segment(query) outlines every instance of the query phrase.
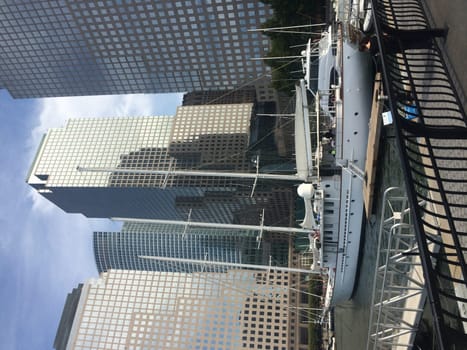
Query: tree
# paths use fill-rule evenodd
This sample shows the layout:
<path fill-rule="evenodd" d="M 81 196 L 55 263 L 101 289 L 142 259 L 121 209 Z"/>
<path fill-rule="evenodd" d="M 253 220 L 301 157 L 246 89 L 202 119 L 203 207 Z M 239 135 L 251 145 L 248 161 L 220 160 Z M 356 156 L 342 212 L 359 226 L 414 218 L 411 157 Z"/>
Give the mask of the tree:
<path fill-rule="evenodd" d="M 305 1 L 307 0 L 261 0 L 264 4 L 268 4 L 273 10 L 273 16 L 267 20 L 262 25 L 262 29 L 269 28 L 283 27 L 322 23 L 324 19 L 325 0 Z M 299 79 L 304 75 L 301 72 L 301 62 L 298 58 L 297 60 L 292 59 L 265 60 L 266 64 L 272 68 L 272 86 L 276 89 L 290 94 L 294 87 L 295 81 Z M 299 56 L 311 34 L 286 33 L 283 31 L 279 32 L 275 31 L 267 31 L 263 33 L 271 39 L 271 48 L 267 55 L 269 57 Z M 299 31 L 307 31 L 306 28 Z"/>

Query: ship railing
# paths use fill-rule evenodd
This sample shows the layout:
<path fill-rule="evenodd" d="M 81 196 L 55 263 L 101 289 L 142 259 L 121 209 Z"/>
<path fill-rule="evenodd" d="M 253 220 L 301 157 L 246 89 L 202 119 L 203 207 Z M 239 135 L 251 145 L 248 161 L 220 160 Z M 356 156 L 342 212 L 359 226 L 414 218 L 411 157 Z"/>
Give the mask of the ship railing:
<path fill-rule="evenodd" d="M 326 98 L 322 100 L 320 106 L 322 110 L 321 114 L 325 113 L 323 114 L 327 116 L 333 121 L 334 121 L 336 116 L 336 108 L 337 110 L 335 97 L 336 93 L 336 87 L 332 88 L 332 86 L 330 89 L 326 90 L 319 90 L 319 96 L 322 98 L 322 97 L 326 97 Z M 323 105 L 322 101 L 324 101 L 325 105 Z"/>
<path fill-rule="evenodd" d="M 358 1 L 334 1 L 333 4 L 335 15 L 335 22 L 342 22 L 347 23 L 356 24 L 358 20 Z"/>
<path fill-rule="evenodd" d="M 400 38 L 413 31 L 431 29 L 430 23 L 421 0 L 371 0 L 375 31 L 379 44 L 378 67 L 382 70 L 384 87 L 393 120 L 397 145 L 401 161 L 422 268 L 433 317 L 433 328 L 438 349 L 447 349 L 465 345 L 467 329 L 467 263 L 467 117 L 440 46 L 440 38 L 426 37 L 425 46 L 412 47 Z M 429 249 L 432 244 L 438 247 L 434 250 Z M 434 240 L 434 234 L 440 239 Z"/>

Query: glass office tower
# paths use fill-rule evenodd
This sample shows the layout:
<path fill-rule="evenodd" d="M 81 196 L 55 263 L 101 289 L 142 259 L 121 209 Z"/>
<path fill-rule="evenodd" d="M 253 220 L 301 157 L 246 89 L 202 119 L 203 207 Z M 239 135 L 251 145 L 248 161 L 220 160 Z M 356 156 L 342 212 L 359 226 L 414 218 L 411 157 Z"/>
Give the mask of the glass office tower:
<path fill-rule="evenodd" d="M 275 264 L 287 265 L 288 257 L 288 242 L 286 238 L 279 239 L 265 232 L 260 245 L 257 239 L 259 232 L 239 229 L 201 228 L 188 227 L 184 225 L 133 223 L 125 222 L 121 232 L 94 232 L 94 252 L 97 269 L 100 273 L 112 269 L 123 269 L 157 271 L 189 272 L 200 271 L 211 271 L 211 267 L 188 263 L 160 261 L 140 258 L 143 256 L 152 256 L 225 262 L 248 264 L 268 265 L 271 260 Z M 275 249 L 271 249 L 271 245 L 277 245 Z M 282 246 L 282 250 L 276 248 Z"/>
<path fill-rule="evenodd" d="M 253 28 L 259 28 L 261 23 L 273 13 L 267 6 L 256 0 L 166 0 L 162 1 L 146 0 L 133 1 L 5 0 L 0 5 L 0 86 L 7 89 L 14 98 L 57 96 L 181 92 L 199 90 L 234 88 L 248 82 L 257 87 L 264 89 L 268 80 L 264 77 L 268 70 L 260 60 L 253 61 L 252 57 L 263 57 L 268 50 L 269 40 L 260 33 L 247 30 Z M 257 94 L 261 98 L 270 98 L 270 94 Z"/>
<path fill-rule="evenodd" d="M 99 279 L 86 282 L 81 291 L 78 304 L 76 308 L 64 307 L 70 313 L 63 318 L 57 336 L 60 342 L 56 342 L 57 350 L 66 349 L 82 350 L 87 349 L 112 349 L 116 350 L 133 349 L 226 349 L 291 349 L 290 336 L 293 332 L 289 317 L 289 274 L 284 272 L 243 270 L 231 270 L 221 273 L 211 272 L 183 273 L 121 270 L 110 270 L 101 274 Z"/>
<path fill-rule="evenodd" d="M 79 119 L 70 120 L 64 128 L 50 129 L 40 146 L 28 176 L 28 183 L 44 196 L 67 212 L 81 213 L 89 217 L 120 217 L 186 220 L 190 214 L 193 221 L 259 224 L 262 210 L 266 211 L 266 222 L 280 223 L 278 218 L 289 224 L 293 189 L 274 183 L 267 185 L 259 184 L 253 196 L 250 195 L 253 184 L 253 179 L 240 179 L 217 176 L 165 175 L 150 173 L 155 170 L 183 170 L 249 172 L 256 171 L 248 155 L 250 136 L 250 122 L 253 111 L 253 104 L 233 104 L 229 105 L 179 106 L 175 117 L 154 117 Z"/>

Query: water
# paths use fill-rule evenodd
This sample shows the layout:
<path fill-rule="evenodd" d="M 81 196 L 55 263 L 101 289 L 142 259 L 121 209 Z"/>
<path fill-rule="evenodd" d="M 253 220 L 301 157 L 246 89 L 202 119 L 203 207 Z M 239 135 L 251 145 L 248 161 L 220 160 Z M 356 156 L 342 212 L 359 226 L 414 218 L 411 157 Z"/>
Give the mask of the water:
<path fill-rule="evenodd" d="M 359 350 L 366 349 L 372 293 L 376 260 L 379 226 L 379 222 L 381 215 L 381 201 L 384 191 L 389 187 L 394 186 L 403 187 L 403 178 L 400 161 L 396 150 L 396 146 L 394 141 L 392 126 L 387 126 L 382 130 L 377 178 L 380 182 L 376 184 L 375 189 L 374 208 L 372 217 L 364 223 L 365 230 L 360 255 L 359 272 L 353 296 L 351 300 L 343 304 L 335 309 L 335 332 L 336 346 L 338 350 Z"/>

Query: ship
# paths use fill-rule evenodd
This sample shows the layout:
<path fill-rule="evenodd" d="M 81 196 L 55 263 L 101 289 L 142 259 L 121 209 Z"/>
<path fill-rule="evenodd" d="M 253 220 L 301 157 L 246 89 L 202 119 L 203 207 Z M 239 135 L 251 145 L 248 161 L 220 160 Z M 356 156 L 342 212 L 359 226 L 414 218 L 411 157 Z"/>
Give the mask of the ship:
<path fill-rule="evenodd" d="M 347 36 L 343 22 L 337 22 L 325 30 L 317 43 L 308 42 L 303 53 L 304 78 L 296 84 L 295 133 L 296 173 L 288 175 L 279 174 L 192 171 L 174 170 L 98 169 L 94 171 L 152 173 L 165 175 L 218 176 L 253 179 L 255 183 L 262 179 L 298 182 L 297 192 L 304 202 L 305 215 L 299 227 L 274 227 L 261 225 L 247 225 L 123 218 L 112 218 L 119 221 L 174 224 L 196 227 L 235 228 L 258 231 L 260 240 L 263 231 L 289 233 L 300 239 L 306 237 L 308 244 L 300 253 L 308 263 L 296 268 L 291 268 L 290 272 L 319 275 L 327 284 L 322 310 L 328 310 L 351 298 L 356 279 L 363 219 L 363 186 L 365 177 L 364 170 L 368 139 L 368 127 L 371 105 L 372 88 L 371 59 L 368 54 L 359 52 L 357 43 Z M 311 58 L 316 53 L 319 64 L 317 89 L 312 87 L 310 70 Z M 286 267 L 257 266 L 261 269 L 276 269 L 287 271 Z M 177 260 L 201 264 L 208 262 L 186 259 Z M 239 268 L 253 268 L 240 264 L 227 264 Z M 141 257 L 143 258 L 164 259 L 163 257 Z M 79 169 L 83 171 L 93 171 L 93 169 Z"/>
<path fill-rule="evenodd" d="M 310 229 L 310 242 L 308 250 L 315 258 L 310 269 L 319 270 L 326 275 L 327 281 L 326 295 L 324 304 L 325 308 L 331 308 L 351 298 L 356 280 L 363 220 L 363 187 L 365 179 L 364 169 L 368 142 L 368 124 L 371 111 L 372 87 L 371 56 L 358 50 L 358 40 L 352 39 L 345 22 L 336 22 L 323 32 L 319 41 L 314 45 L 310 39 L 304 52 L 304 77 L 296 87 L 296 112 L 297 170 L 307 176 L 312 181 L 300 185 L 297 192 L 305 201 L 306 214 L 301 226 Z M 317 83 L 317 88 L 312 87 L 310 68 L 313 53 L 317 54 L 319 64 Z M 314 103 L 314 132 L 308 131 L 310 109 L 308 99 Z M 314 141 L 309 136 L 315 133 Z"/>
<path fill-rule="evenodd" d="M 363 200 L 364 170 L 368 139 L 368 126 L 371 107 L 373 74 L 369 68 L 372 64 L 370 54 L 358 51 L 358 41 L 352 33 L 352 27 L 348 22 L 337 20 L 324 31 L 317 42 L 309 40 L 302 54 L 304 77 L 296 84 L 295 103 L 295 142 L 296 164 L 295 174 L 266 174 L 258 172 L 252 173 L 223 172 L 219 171 L 149 170 L 114 168 L 92 168 L 78 167 L 78 171 L 93 172 L 156 174 L 168 176 L 182 175 L 245 178 L 254 180 L 253 188 L 260 179 L 291 181 L 298 184 L 297 192 L 304 202 L 304 216 L 299 227 L 273 227 L 262 225 L 246 225 L 126 218 L 112 218 L 117 221 L 176 224 L 197 227 L 236 228 L 259 232 L 258 238 L 260 242 L 263 231 L 290 233 L 296 239 L 306 239 L 307 244 L 299 253 L 308 262 L 297 268 L 291 268 L 290 272 L 319 275 L 326 283 L 323 309 L 328 310 L 351 298 L 356 281 L 364 210 Z M 312 55 L 318 59 L 318 78 L 311 78 Z M 260 269 L 279 269 L 284 272 L 284 267 L 261 266 Z M 192 263 L 206 263 L 205 260 Z M 318 84 L 312 84 L 316 79 Z"/>

